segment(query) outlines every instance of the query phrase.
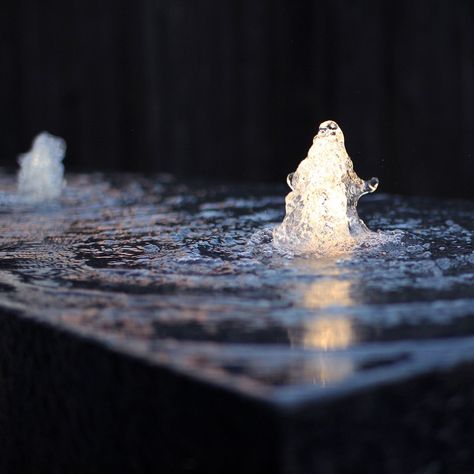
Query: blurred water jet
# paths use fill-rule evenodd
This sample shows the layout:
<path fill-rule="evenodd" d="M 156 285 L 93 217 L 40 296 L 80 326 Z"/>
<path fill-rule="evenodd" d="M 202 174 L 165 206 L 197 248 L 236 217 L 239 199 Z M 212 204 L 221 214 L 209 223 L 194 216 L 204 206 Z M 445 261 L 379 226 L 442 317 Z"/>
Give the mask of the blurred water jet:
<path fill-rule="evenodd" d="M 27 202 L 37 203 L 56 199 L 60 196 L 65 184 L 64 177 L 64 166 L 62 162 L 66 151 L 66 144 L 63 139 L 50 134 L 45 131 L 36 136 L 33 142 L 31 150 L 27 153 L 20 155 L 18 161 L 20 166 L 20 170 L 18 174 L 18 194 L 22 196 Z"/>

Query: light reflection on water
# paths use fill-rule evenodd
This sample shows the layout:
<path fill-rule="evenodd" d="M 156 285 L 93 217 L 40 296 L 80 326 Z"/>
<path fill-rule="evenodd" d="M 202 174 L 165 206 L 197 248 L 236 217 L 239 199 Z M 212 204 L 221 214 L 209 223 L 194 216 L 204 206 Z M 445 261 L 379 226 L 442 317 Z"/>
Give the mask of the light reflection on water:
<path fill-rule="evenodd" d="M 329 307 L 340 307 L 351 306 L 355 304 L 355 301 L 351 294 L 352 281 L 346 280 L 336 279 L 337 276 L 330 279 L 320 280 L 310 284 L 303 292 L 302 302 L 302 306 L 309 309 L 323 309 Z"/>
<path fill-rule="evenodd" d="M 297 343 L 305 348 L 319 349 L 325 351 L 335 349 L 347 348 L 356 342 L 352 324 L 349 319 L 336 317 L 334 318 L 321 318 L 317 318 L 304 325 L 302 340 Z"/>
<path fill-rule="evenodd" d="M 335 279 L 341 276 L 337 273 L 329 278 L 320 279 L 308 284 L 302 284 L 301 293 L 301 307 L 313 312 L 314 316 L 304 321 L 299 329 L 288 329 L 288 334 L 292 346 L 319 351 L 318 355 L 304 363 L 305 378 L 314 384 L 318 384 L 323 386 L 343 380 L 353 374 L 356 369 L 354 361 L 349 357 L 332 357 L 326 352 L 339 349 L 344 349 L 356 343 L 356 335 L 350 318 L 337 314 L 327 315 L 327 310 L 347 307 L 356 304 L 351 295 L 352 282 L 349 280 Z"/>
<path fill-rule="evenodd" d="M 351 294 L 352 281 L 339 279 L 334 275 L 330 278 L 319 279 L 311 283 L 301 285 L 301 299 L 299 305 L 308 311 L 308 318 L 302 323 L 302 327 L 295 331 L 289 330 L 290 339 L 293 346 L 301 346 L 305 348 L 317 349 L 325 351 L 335 349 L 339 349 L 348 347 L 356 342 L 356 337 L 352 323 L 351 318 L 340 314 L 338 310 L 355 305 L 355 301 Z M 336 310 L 335 314 L 327 314 L 331 310 Z"/>
<path fill-rule="evenodd" d="M 250 379 L 269 387 L 304 384 L 334 385 L 357 374 L 360 365 L 349 350 L 360 345 L 422 339 L 457 338 L 474 334 L 474 257 L 472 241 L 474 209 L 471 203 L 405 199 L 381 195 L 360 204 L 368 226 L 391 231 L 403 226 L 404 237 L 382 247 L 355 250 L 351 255 L 325 259 L 297 258 L 273 251 L 270 229 L 283 218 L 283 188 L 275 187 L 186 186 L 171 180 L 77 175 L 68 177 L 68 185 L 60 202 L 39 208 L 15 202 L 13 177 L 0 177 L 0 305 L 88 331 L 105 338 L 117 338 L 124 343 L 142 343 L 145 351 L 161 354 L 172 352 L 174 361 L 184 360 L 198 372 L 211 367 L 240 380 Z"/>

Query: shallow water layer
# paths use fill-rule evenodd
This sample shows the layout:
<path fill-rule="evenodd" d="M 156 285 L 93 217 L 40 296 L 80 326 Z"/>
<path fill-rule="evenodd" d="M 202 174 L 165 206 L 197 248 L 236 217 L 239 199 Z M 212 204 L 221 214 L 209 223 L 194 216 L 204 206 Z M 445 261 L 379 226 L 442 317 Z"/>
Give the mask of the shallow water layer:
<path fill-rule="evenodd" d="M 474 335 L 474 298 L 473 203 L 381 195 L 366 197 L 358 208 L 369 228 L 394 234 L 391 243 L 359 249 L 343 256 L 322 258 L 296 257 L 276 251 L 271 242 L 271 230 L 283 217 L 285 188 L 276 186 L 231 186 L 202 184 L 185 185 L 165 176 L 149 179 L 133 176 L 76 175 L 67 177 L 68 185 L 59 202 L 33 206 L 16 199 L 14 177 L 0 176 L 0 307 L 65 326 L 185 370 L 263 394 L 283 388 L 296 390 L 309 386 L 323 390 L 390 372 L 400 375 L 437 359 L 444 360 L 451 350 L 474 355 L 470 342 Z"/>

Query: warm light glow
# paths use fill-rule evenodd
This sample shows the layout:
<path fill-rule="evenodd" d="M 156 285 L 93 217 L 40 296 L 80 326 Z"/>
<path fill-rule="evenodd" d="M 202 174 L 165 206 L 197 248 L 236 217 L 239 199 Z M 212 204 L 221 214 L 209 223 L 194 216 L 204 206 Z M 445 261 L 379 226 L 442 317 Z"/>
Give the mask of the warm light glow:
<path fill-rule="evenodd" d="M 313 283 L 304 291 L 303 296 L 302 304 L 305 308 L 314 309 L 325 308 L 331 306 L 351 306 L 354 302 L 350 292 L 352 282 L 348 280 L 324 279 Z"/>
<path fill-rule="evenodd" d="M 300 163 L 295 173 L 290 174 L 287 181 L 291 190 L 285 199 L 286 214 L 282 223 L 273 230 L 273 241 L 277 247 L 299 253 L 310 253 L 330 255 L 350 250 L 358 239 L 370 232 L 357 214 L 356 206 L 359 198 L 364 194 L 375 191 L 379 181 L 375 178 L 365 182 L 353 171 L 353 164 L 346 150 L 342 131 L 334 121 L 326 121 L 321 124 L 306 158 Z"/>
<path fill-rule="evenodd" d="M 302 289 L 299 306 L 315 311 L 314 317 L 303 323 L 302 327 L 297 330 L 291 330 L 289 334 L 292 344 L 306 348 L 317 349 L 325 351 L 345 348 L 355 343 L 356 339 L 355 333 L 351 319 L 340 314 L 328 315 L 328 310 L 349 307 L 355 303 L 351 293 L 353 282 L 349 280 L 341 280 L 338 274 L 334 278 L 317 280 Z"/>
<path fill-rule="evenodd" d="M 306 361 L 304 365 L 304 371 L 305 379 L 310 381 L 315 384 L 319 384 L 323 386 L 343 380 L 353 374 L 354 370 L 354 362 L 348 357 L 341 358 L 328 355 L 319 355 L 312 359 Z"/>
<path fill-rule="evenodd" d="M 306 348 L 311 348 L 320 349 L 325 351 L 335 349 L 345 348 L 351 345 L 354 341 L 354 334 L 352 324 L 350 320 L 341 318 L 318 318 L 305 325 L 301 343 Z"/>

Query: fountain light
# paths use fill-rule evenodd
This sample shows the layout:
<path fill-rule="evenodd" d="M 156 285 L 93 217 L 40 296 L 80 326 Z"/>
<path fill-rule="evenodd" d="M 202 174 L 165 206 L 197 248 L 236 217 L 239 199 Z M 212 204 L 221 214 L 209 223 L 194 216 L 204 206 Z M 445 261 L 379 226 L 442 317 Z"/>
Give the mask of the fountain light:
<path fill-rule="evenodd" d="M 329 120 L 322 123 L 307 156 L 299 165 L 296 171 L 288 176 L 287 182 L 291 189 L 285 200 L 286 214 L 282 223 L 273 230 L 273 242 L 279 248 L 300 253 L 325 254 L 336 254 L 348 250 L 372 233 L 358 216 L 356 208 L 359 198 L 363 195 L 375 191 L 379 180 L 375 178 L 365 181 L 358 177 L 353 168 L 353 164 L 345 148 L 343 132 L 334 121 Z"/>

